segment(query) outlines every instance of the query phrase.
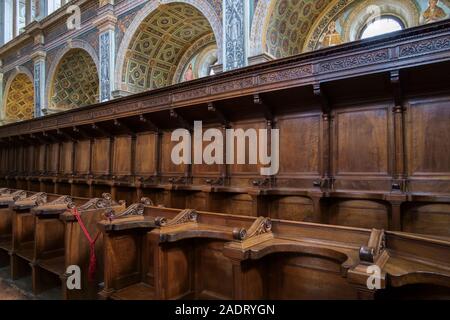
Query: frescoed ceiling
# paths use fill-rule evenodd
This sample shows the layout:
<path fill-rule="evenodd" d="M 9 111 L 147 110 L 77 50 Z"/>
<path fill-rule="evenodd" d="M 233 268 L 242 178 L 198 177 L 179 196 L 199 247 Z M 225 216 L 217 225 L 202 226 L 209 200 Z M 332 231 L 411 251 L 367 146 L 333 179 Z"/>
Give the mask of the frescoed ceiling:
<path fill-rule="evenodd" d="M 335 45 L 345 42 L 357 40 L 355 36 L 365 24 L 368 16 L 372 13 L 373 7 L 381 16 L 391 15 L 402 21 L 407 28 L 431 22 L 450 17 L 450 0 L 440 0 L 437 4 L 439 12 L 433 15 L 436 20 L 428 19 L 429 13 L 430 0 L 398 0 L 394 1 L 382 0 L 272 0 L 266 26 L 264 47 L 266 52 L 277 58 L 287 57 L 307 51 L 316 50 L 324 46 L 320 44 L 327 32 L 332 34 L 329 42 Z M 336 30 L 330 31 L 329 24 L 336 24 Z M 359 30 L 350 30 L 354 28 Z"/>
<path fill-rule="evenodd" d="M 331 1 L 325 0 L 279 0 L 275 5 L 272 12 L 267 29 L 266 49 L 268 53 L 278 58 L 294 55 L 301 52 L 302 45 L 305 40 L 307 34 L 313 23 L 329 3 Z"/>
<path fill-rule="evenodd" d="M 164 5 L 159 8 L 148 16 L 143 22 L 135 35 L 134 35 L 126 54 L 126 60 L 123 67 L 123 74 L 122 81 L 127 83 L 129 92 L 139 92 L 144 90 L 162 87 L 171 84 L 178 65 L 185 52 L 199 39 L 213 32 L 207 20 L 198 9 L 186 4 L 177 3 Z"/>
<path fill-rule="evenodd" d="M 49 105 L 49 109 L 65 110 L 92 104 L 98 102 L 99 90 L 99 81 L 97 69 L 95 63 L 87 52 L 81 49 L 72 49 L 63 56 L 55 73 L 52 84 Z"/>
<path fill-rule="evenodd" d="M 33 118 L 34 112 L 34 89 L 33 84 L 30 78 L 26 75 L 22 73 L 17 75 L 11 83 L 7 95 L 6 99 L 5 112 L 5 118 L 9 121 L 14 121 L 25 120 Z"/>

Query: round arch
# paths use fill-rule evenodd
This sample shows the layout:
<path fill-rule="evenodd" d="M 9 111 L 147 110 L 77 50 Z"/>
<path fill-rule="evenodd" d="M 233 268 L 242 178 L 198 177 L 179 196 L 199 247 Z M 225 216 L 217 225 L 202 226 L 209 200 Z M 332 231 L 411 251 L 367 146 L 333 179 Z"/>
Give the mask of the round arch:
<path fill-rule="evenodd" d="M 252 23 L 250 38 L 250 55 L 254 56 L 264 53 L 268 54 L 276 58 L 280 58 L 301 53 L 306 36 L 312 25 L 317 18 L 329 4 L 327 0 L 316 0 L 318 1 L 302 0 L 291 1 L 283 0 L 260 0 L 257 5 Z M 353 0 L 332 0 L 334 1 L 351 1 Z"/>
<path fill-rule="evenodd" d="M 250 56 L 253 56 L 261 54 L 265 52 L 264 44 L 266 40 L 266 35 L 267 25 L 266 21 L 270 18 L 270 15 L 277 0 L 259 0 L 253 16 L 250 34 L 250 51 Z"/>
<path fill-rule="evenodd" d="M 75 50 L 79 50 L 88 56 L 93 62 L 95 66 L 96 78 L 97 82 L 100 83 L 99 66 L 99 60 L 96 52 L 94 48 L 88 43 L 84 41 L 80 40 L 74 40 L 68 42 L 66 46 L 58 51 L 54 59 L 54 61 L 50 66 L 46 82 L 46 95 L 47 99 L 46 103 L 44 107 L 49 110 L 51 103 L 50 99 L 51 99 L 55 78 L 63 60 L 66 56 L 66 55 Z M 97 92 L 98 97 L 99 92 Z"/>
<path fill-rule="evenodd" d="M 122 81 L 124 64 L 126 60 L 127 51 L 136 33 L 139 29 L 142 23 L 153 13 L 160 8 L 161 5 L 174 4 L 178 3 L 190 5 L 200 11 L 209 23 L 214 34 L 218 48 L 218 53 L 219 63 L 222 63 L 222 49 L 223 43 L 222 24 L 221 20 L 217 15 L 212 6 L 205 0 L 162 0 L 158 1 L 150 1 L 140 10 L 128 28 L 126 33 L 118 49 L 115 66 L 117 71 L 115 78 L 115 88 L 119 90 L 127 90 L 126 86 Z"/>
<path fill-rule="evenodd" d="M 16 80 L 18 76 L 23 75 L 28 79 L 31 86 L 28 93 L 32 92 L 33 98 L 31 108 L 32 112 L 32 116 L 30 118 L 34 117 L 34 79 L 33 75 L 29 69 L 23 66 L 17 66 L 12 72 L 9 76 L 5 86 L 4 98 L 2 102 L 1 111 L 1 118 L 6 121 L 11 120 L 12 122 L 20 119 L 8 119 L 7 117 L 6 110 L 8 102 L 8 97 L 10 93 L 14 80 Z"/>

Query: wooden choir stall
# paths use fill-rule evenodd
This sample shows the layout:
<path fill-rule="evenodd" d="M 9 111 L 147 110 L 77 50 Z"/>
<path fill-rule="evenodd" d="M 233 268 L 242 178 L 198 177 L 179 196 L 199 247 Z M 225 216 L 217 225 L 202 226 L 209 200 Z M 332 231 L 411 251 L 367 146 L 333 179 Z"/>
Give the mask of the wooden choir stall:
<path fill-rule="evenodd" d="M 50 288 L 59 288 L 59 298 L 144 299 L 351 299 L 450 298 L 450 21 L 445 21 L 409 29 L 387 36 L 294 56 L 101 103 L 0 127 L 0 267 L 9 267 L 12 279 L 31 277 L 33 293 L 38 295 Z M 219 150 L 239 152 L 236 143 L 226 139 L 228 130 L 240 130 L 250 136 L 253 129 L 270 134 L 256 136 L 258 148 L 264 147 L 277 163 L 266 164 L 259 155 L 254 163 L 221 162 L 208 165 L 203 161 L 175 165 L 170 155 L 179 141 L 171 141 L 174 129 L 183 129 L 193 148 L 204 150 L 212 141 L 202 136 L 210 129 L 225 138 Z M 66 290 L 67 267 L 79 264 L 83 274 L 81 291 Z M 93 249 L 97 261 L 95 279 L 88 279 L 88 272 Z M 380 274 L 378 288 L 369 288 L 370 269 Z M 272 147 L 277 143 L 271 129 L 279 130 L 279 158 L 275 159 Z M 98 241 L 91 245 L 74 211 L 78 212 L 89 235 Z M 243 158 L 252 159 L 256 147 L 248 145 Z M 261 173 L 271 165 L 276 165 L 277 169 L 268 176 Z M 202 121 L 200 130 L 195 121 Z"/>

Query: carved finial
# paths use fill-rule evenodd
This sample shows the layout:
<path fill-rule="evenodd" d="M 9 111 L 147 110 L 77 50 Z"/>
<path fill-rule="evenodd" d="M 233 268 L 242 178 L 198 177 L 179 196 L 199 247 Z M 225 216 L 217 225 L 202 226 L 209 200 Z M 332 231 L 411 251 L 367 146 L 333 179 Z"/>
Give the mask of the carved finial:
<path fill-rule="evenodd" d="M 233 230 L 233 235 L 236 239 L 241 241 L 250 239 L 256 237 L 260 235 L 271 233 L 272 223 L 270 219 L 271 218 L 260 217 L 256 219 L 256 220 L 248 230 L 242 229 L 237 229 Z"/>
<path fill-rule="evenodd" d="M 62 196 L 53 201 L 49 202 L 48 205 L 66 204 L 67 204 L 68 207 L 71 207 L 73 203 L 73 199 L 69 196 L 65 195 L 66 196 Z"/>
<path fill-rule="evenodd" d="M 106 208 L 110 207 L 117 204 L 116 202 L 112 200 L 112 196 L 108 193 L 103 193 L 101 198 L 94 198 L 90 200 L 84 204 L 79 207 L 79 210 L 85 211 L 86 210 L 90 210 Z M 74 208 L 74 205 L 71 205 L 70 208 Z"/>
<path fill-rule="evenodd" d="M 13 192 L 11 195 L 14 201 L 22 200 L 26 198 L 27 194 L 26 191 L 20 190 Z"/>
<path fill-rule="evenodd" d="M 33 201 L 37 204 L 35 205 L 41 205 L 47 202 L 47 194 L 43 192 L 39 192 L 27 198 L 26 198 L 22 200 L 29 201 Z"/>
<path fill-rule="evenodd" d="M 381 253 L 385 250 L 386 246 L 386 240 L 385 231 L 381 230 L 373 229 L 367 246 L 363 246 L 360 248 L 359 255 L 361 261 L 370 263 L 374 263 Z"/>
<path fill-rule="evenodd" d="M 141 203 L 146 206 L 154 206 L 154 204 L 152 200 L 150 198 L 146 197 L 142 197 L 140 201 L 140 203 Z"/>
<path fill-rule="evenodd" d="M 162 226 L 166 226 L 168 221 L 167 222 L 167 218 L 163 217 L 156 217 L 155 220 L 155 224 L 160 227 Z"/>
<path fill-rule="evenodd" d="M 195 223 L 197 222 L 198 214 L 196 210 L 192 209 L 186 209 L 182 211 L 175 217 L 168 222 L 167 222 L 166 226 L 171 226 L 194 222 Z"/>
<path fill-rule="evenodd" d="M 127 217 L 134 216 L 143 216 L 145 208 L 143 203 L 135 203 L 130 206 L 125 210 L 122 212 L 118 214 L 117 215 L 113 209 L 108 210 L 105 214 L 106 217 L 111 220 Z"/>

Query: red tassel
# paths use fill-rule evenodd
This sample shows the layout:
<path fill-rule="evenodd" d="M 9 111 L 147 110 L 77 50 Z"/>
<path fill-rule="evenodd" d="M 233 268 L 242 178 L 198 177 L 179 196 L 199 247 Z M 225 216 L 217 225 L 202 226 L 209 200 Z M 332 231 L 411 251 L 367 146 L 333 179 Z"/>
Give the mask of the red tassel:
<path fill-rule="evenodd" d="M 73 214 L 76 218 L 81 228 L 89 243 L 90 249 L 90 255 L 88 271 L 88 278 L 89 282 L 95 282 L 96 269 L 96 265 L 95 244 L 100 234 L 100 232 L 97 233 L 95 238 L 93 240 L 91 237 L 85 225 L 84 224 L 78 211 L 75 207 L 72 211 Z"/>

